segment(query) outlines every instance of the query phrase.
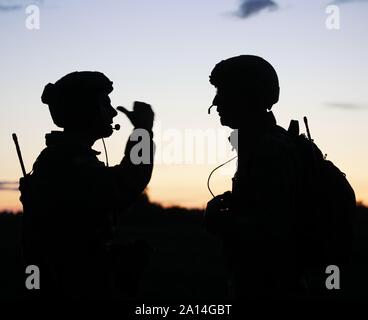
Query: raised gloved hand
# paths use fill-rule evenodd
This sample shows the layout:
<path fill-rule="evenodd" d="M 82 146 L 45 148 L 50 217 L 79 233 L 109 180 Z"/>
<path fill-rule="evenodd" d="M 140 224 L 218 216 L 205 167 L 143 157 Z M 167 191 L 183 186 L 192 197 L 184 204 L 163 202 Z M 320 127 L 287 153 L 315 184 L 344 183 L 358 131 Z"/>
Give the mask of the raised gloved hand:
<path fill-rule="evenodd" d="M 125 107 L 121 106 L 118 106 L 117 109 L 118 110 L 126 115 L 131 122 L 135 128 L 141 128 L 150 131 L 152 130 L 154 118 L 154 113 L 150 105 L 143 102 L 141 102 L 135 101 L 133 107 L 133 111 L 128 111 Z"/>

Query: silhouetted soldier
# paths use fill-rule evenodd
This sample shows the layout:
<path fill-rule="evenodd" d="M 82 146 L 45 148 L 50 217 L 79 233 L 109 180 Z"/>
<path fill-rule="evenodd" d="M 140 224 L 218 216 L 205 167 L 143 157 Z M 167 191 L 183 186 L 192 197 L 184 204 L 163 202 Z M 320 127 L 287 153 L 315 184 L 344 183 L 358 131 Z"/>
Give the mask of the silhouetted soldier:
<path fill-rule="evenodd" d="M 222 125 L 238 130 L 238 168 L 233 180 L 232 191 L 216 197 L 208 203 L 206 213 L 207 229 L 222 237 L 231 275 L 232 294 L 236 297 L 257 297 L 266 296 L 285 297 L 297 290 L 299 278 L 296 256 L 294 220 L 296 212 L 297 170 L 293 144 L 285 130 L 276 124 L 276 120 L 270 109 L 279 100 L 279 84 L 277 75 L 273 67 L 265 60 L 257 56 L 243 55 L 224 60 L 217 64 L 210 75 L 210 82 L 218 89 L 212 104 L 217 107 Z"/>
<path fill-rule="evenodd" d="M 142 138 L 129 139 L 125 149 L 125 154 L 120 164 L 112 167 L 107 167 L 95 157 L 100 153 L 91 148 L 97 139 L 110 136 L 113 131 L 112 122 L 117 113 L 111 105 L 109 94 L 113 89 L 111 81 L 102 73 L 85 71 L 71 73 L 63 77 L 54 84 L 48 83 L 42 95 L 42 102 L 48 105 L 54 123 L 65 130 L 46 134 L 46 147 L 39 156 L 33 166 L 33 173 L 21 180 L 21 198 L 24 208 L 24 252 L 27 264 L 34 264 L 40 267 L 41 296 L 49 297 L 55 295 L 76 298 L 88 297 L 98 298 L 111 296 L 111 258 L 108 251 L 108 244 L 113 238 L 113 225 L 114 215 L 127 209 L 139 196 L 150 181 L 153 165 L 153 154 L 152 130 L 154 114 L 150 106 L 144 103 L 136 102 L 132 113 L 121 107 L 117 108 L 127 115 L 135 129 L 145 129 L 149 141 L 140 152 L 149 152 L 148 162 L 141 163 L 131 154 L 134 147 L 143 142 Z"/>

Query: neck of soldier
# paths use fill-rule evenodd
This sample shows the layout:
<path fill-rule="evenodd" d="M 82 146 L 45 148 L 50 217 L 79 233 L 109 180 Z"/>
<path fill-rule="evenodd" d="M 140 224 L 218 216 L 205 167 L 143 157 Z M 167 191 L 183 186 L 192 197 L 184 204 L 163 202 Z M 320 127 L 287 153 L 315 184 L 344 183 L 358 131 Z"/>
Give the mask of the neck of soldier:
<path fill-rule="evenodd" d="M 261 134 L 266 131 L 275 126 L 276 124 L 276 120 L 272 112 L 270 111 L 266 111 L 258 113 L 250 114 L 246 116 L 246 121 L 243 122 L 239 125 L 238 125 L 236 129 L 238 129 L 240 133 L 245 134 L 249 136 L 253 136 Z"/>
<path fill-rule="evenodd" d="M 265 112 L 253 117 L 248 117 L 249 121 L 244 122 L 242 125 L 238 126 L 238 145 L 236 149 L 238 157 L 238 172 L 244 168 L 244 163 L 246 163 L 247 155 L 257 146 L 258 140 L 262 135 L 276 126 L 276 120 L 272 112 Z"/>
<path fill-rule="evenodd" d="M 94 137 L 90 132 L 82 131 L 77 129 L 71 128 L 65 128 L 64 131 L 65 134 L 72 138 L 75 143 L 91 148 L 98 138 Z"/>

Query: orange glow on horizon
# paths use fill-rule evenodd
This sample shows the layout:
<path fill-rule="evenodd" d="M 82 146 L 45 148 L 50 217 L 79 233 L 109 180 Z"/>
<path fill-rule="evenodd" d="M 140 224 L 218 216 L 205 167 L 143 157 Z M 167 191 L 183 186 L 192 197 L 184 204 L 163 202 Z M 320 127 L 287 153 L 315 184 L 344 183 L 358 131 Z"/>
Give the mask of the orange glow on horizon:
<path fill-rule="evenodd" d="M 171 207 L 181 207 L 191 209 L 204 209 L 207 202 L 211 199 L 211 195 L 209 193 L 206 189 L 199 193 L 196 190 L 192 189 L 187 192 L 186 196 L 176 196 L 173 192 L 169 198 L 166 192 L 161 189 L 153 192 L 151 188 L 148 192 L 148 195 L 151 202 L 161 205 L 166 208 Z M 18 212 L 23 210 L 22 205 L 19 199 L 19 191 L 0 191 L 0 212 L 5 211 Z M 367 198 L 363 198 L 357 195 L 357 203 L 362 204 L 365 206 L 368 206 L 368 202 Z M 179 190 L 174 188 L 170 188 L 174 190 Z M 361 194 L 359 193 L 355 190 L 357 194 Z"/>

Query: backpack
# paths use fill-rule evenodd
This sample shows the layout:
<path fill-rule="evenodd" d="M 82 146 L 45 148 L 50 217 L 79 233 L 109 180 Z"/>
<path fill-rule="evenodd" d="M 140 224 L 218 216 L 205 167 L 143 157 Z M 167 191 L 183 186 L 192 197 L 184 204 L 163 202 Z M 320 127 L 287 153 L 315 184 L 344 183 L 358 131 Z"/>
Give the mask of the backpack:
<path fill-rule="evenodd" d="M 295 120 L 291 120 L 287 134 L 294 140 L 299 164 L 298 172 L 300 172 L 300 189 L 298 199 L 298 206 L 299 210 L 296 218 L 299 262 L 305 270 L 312 269 L 325 272 L 327 266 L 334 265 L 344 269 L 349 263 L 351 258 L 353 229 L 353 223 L 356 207 L 356 200 L 354 191 L 343 173 L 330 161 L 323 154 L 311 138 L 306 117 L 304 118 L 307 134 L 299 134 L 299 123 Z"/>

